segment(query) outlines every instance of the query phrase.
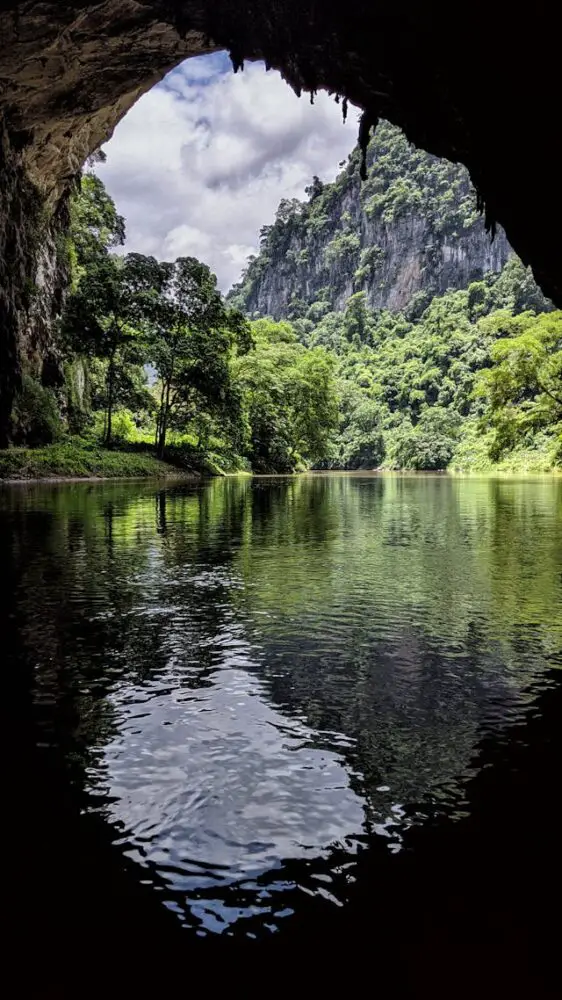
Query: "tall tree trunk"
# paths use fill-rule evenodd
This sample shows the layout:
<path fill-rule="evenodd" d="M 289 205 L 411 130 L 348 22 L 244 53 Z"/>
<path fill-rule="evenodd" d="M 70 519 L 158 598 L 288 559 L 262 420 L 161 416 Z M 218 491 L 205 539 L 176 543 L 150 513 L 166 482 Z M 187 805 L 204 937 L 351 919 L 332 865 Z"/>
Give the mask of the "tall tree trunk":
<path fill-rule="evenodd" d="M 170 394 L 171 386 L 169 381 L 166 386 L 165 398 L 161 415 L 160 429 L 158 442 L 157 457 L 161 459 L 164 457 L 169 412 L 170 404 Z"/>
<path fill-rule="evenodd" d="M 110 355 L 108 370 L 107 383 L 108 390 L 107 405 L 107 418 L 104 445 L 109 448 L 111 446 L 112 430 L 112 416 L 114 400 L 114 363 L 115 355 L 114 352 Z"/>
<path fill-rule="evenodd" d="M 162 382 L 160 406 L 159 407 L 157 415 L 155 433 L 155 440 L 154 444 L 156 452 L 158 453 L 160 434 L 162 423 L 165 394 L 165 383 Z"/>
<path fill-rule="evenodd" d="M 168 378 L 163 382 L 160 423 L 157 453 L 157 457 L 161 459 L 164 457 L 168 419 L 170 407 L 170 396 L 172 384 L 174 379 L 175 359 L 175 345 L 172 352 L 170 368 Z M 165 386 L 165 394 L 164 391 L 164 384 Z"/>

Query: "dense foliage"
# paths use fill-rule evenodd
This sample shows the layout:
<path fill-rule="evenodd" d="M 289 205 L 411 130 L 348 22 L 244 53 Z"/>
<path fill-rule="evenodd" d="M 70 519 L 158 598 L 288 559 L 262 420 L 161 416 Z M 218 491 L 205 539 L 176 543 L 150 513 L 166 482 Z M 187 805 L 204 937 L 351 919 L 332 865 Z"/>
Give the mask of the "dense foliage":
<path fill-rule="evenodd" d="M 307 349 L 299 343 L 290 325 L 261 319 L 253 324 L 254 350 L 237 359 L 234 369 L 235 380 L 241 395 L 245 437 L 243 449 L 255 471 L 290 471 L 303 462 L 312 463 L 322 459 L 329 449 L 330 432 L 337 426 L 337 404 L 333 375 L 333 358 L 321 347 Z"/>
<path fill-rule="evenodd" d="M 293 324 L 304 343 L 314 348 L 322 346 L 334 354 L 340 403 L 339 426 L 324 467 L 352 469 L 383 467 L 394 469 L 437 470 L 452 466 L 459 469 L 483 469 L 501 460 L 538 470 L 560 461 L 562 424 L 562 312 L 553 312 L 519 260 L 513 257 L 499 274 L 434 299 L 419 314 L 414 301 L 406 314 L 368 310 L 363 292 L 350 297 L 343 313 L 328 312 L 314 326 L 304 319 Z"/>

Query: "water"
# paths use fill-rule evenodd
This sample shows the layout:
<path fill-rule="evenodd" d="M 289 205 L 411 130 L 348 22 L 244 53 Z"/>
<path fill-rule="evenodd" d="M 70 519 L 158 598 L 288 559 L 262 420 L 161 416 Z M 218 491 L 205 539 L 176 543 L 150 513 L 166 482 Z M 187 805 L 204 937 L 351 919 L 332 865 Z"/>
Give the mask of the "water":
<path fill-rule="evenodd" d="M 163 487 L 153 484 L 82 484 L 4 488 L 0 494 L 0 538 L 7 599 L 3 646 L 16 684 L 17 748 L 37 788 L 26 796 L 25 867 L 34 886 L 48 867 L 51 886 L 73 883 L 68 910 L 86 908 L 89 864 L 104 877 L 106 857 L 117 858 L 130 883 L 138 883 L 188 936 L 263 939 L 284 933 L 306 913 L 346 911 L 366 883 L 365 864 L 391 873 L 426 830 L 468 828 L 484 773 L 498 747 L 509 749 L 529 718 L 542 720 L 542 700 L 556 690 L 562 658 L 562 480 L 462 480 L 436 476 L 329 475 L 220 480 Z M 484 818 L 477 834 L 489 841 Z M 33 898 L 50 892 L 27 887 Z M 526 749 L 532 737 L 517 738 Z"/>

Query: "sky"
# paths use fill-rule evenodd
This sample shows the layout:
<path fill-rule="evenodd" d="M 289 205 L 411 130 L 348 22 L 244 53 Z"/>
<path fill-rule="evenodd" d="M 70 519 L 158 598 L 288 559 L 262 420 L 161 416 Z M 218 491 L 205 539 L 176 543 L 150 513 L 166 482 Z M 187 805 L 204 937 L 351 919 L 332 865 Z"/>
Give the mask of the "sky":
<path fill-rule="evenodd" d="M 108 161 L 95 167 L 127 223 L 127 249 L 169 260 L 192 255 L 207 263 L 216 274 L 223 292 L 238 280 L 247 257 L 256 251 L 261 227 L 272 222 L 280 198 L 305 197 L 304 190 L 316 173 L 323 181 L 333 180 L 356 141 L 358 115 L 352 107 L 344 125 L 340 106 L 327 93 L 319 92 L 312 106 L 308 94 L 299 99 L 276 71 L 266 71 L 263 63 L 246 63 L 244 71 L 234 74 L 226 52 L 187 60 L 138 101 L 116 128 L 112 138 L 103 146 Z"/>

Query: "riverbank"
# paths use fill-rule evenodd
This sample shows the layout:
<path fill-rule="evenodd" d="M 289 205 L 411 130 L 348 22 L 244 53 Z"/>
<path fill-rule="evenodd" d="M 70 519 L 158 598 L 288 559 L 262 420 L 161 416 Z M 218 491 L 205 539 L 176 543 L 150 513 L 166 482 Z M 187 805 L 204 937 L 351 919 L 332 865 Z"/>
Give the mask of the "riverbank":
<path fill-rule="evenodd" d="M 161 461 L 148 451 L 132 446 L 125 450 L 107 449 L 97 443 L 76 439 L 38 448 L 11 448 L 0 452 L 0 482 L 61 481 L 144 478 L 171 478 L 225 476 L 251 476 L 253 472 L 235 467 L 232 456 L 204 455 L 172 447 L 167 461 Z M 435 475 L 472 476 L 562 474 L 560 466 L 548 462 L 543 455 L 519 453 L 512 460 L 498 463 L 452 463 L 447 469 L 434 471 Z M 383 467 L 375 470 L 297 470 L 301 472 L 345 472 L 358 474 L 376 471 L 380 474 L 428 474 L 427 470 L 390 470 Z"/>
<path fill-rule="evenodd" d="M 137 451 L 109 450 L 95 444 L 70 441 L 34 449 L 24 448 L 11 448 L 0 452 L 0 481 L 8 482 L 38 480 L 74 480 L 128 478 L 166 478 L 202 475 L 202 470 L 159 460 L 151 454 Z"/>

